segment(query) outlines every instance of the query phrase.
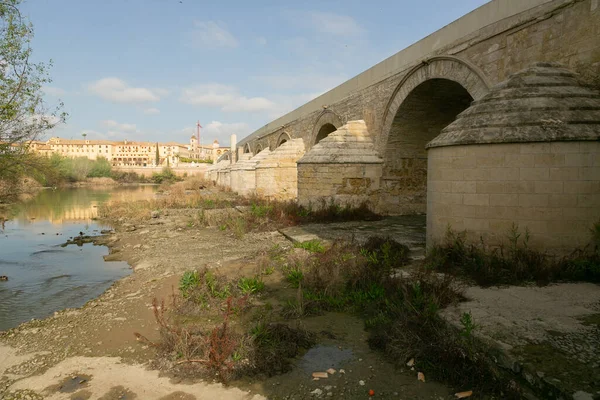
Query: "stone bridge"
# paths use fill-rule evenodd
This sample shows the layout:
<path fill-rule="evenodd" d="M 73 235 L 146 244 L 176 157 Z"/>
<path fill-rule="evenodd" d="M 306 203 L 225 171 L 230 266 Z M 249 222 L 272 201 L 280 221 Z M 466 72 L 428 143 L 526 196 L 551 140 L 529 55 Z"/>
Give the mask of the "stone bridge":
<path fill-rule="evenodd" d="M 255 192 L 271 198 L 296 199 L 303 204 L 319 205 L 322 200 L 349 204 L 368 203 L 373 210 L 386 214 L 428 213 L 428 240 L 440 240 L 448 226 L 497 241 L 514 222 L 527 229 L 547 248 L 565 248 L 586 243 L 591 223 L 600 219 L 600 98 L 597 92 L 600 80 L 600 0 L 493 0 L 301 107 L 268 124 L 232 146 L 233 156 L 209 168 L 210 178 L 241 193 Z"/>

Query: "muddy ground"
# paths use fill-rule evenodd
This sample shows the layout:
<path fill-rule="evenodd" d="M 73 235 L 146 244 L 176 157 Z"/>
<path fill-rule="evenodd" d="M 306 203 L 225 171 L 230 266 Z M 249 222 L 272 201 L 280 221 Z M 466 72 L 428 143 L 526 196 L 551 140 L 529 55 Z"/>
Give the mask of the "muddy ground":
<path fill-rule="evenodd" d="M 112 250 L 107 259 L 127 261 L 135 269 L 131 275 L 117 282 L 102 295 L 79 309 L 65 310 L 41 321 L 32 321 L 0 334 L 0 399 L 187 399 L 297 399 L 312 398 L 363 399 L 369 397 L 369 390 L 374 390 L 376 398 L 405 399 L 440 399 L 453 398 L 453 392 L 443 385 L 428 380 L 424 383 L 417 380 L 417 371 L 395 369 L 381 354 L 369 350 L 362 321 L 346 314 L 328 314 L 304 320 L 305 328 L 317 334 L 318 344 L 296 359 L 294 371 L 266 379 L 248 378 L 230 382 L 227 386 L 208 380 L 175 378 L 169 372 L 153 370 L 150 365 L 155 356 L 155 349 L 137 341 L 133 333 L 137 332 L 156 342 L 159 336 L 151 305 L 154 298 L 167 298 L 177 287 L 180 277 L 188 269 L 206 267 L 227 272 L 252 262 L 259 254 L 276 244 L 289 248 L 291 243 L 279 232 L 249 233 L 238 239 L 230 232 L 215 228 L 194 227 L 191 221 L 197 210 L 173 210 L 139 225 L 121 224 L 114 233 L 100 239 Z M 311 375 L 312 371 L 322 371 L 332 367 L 337 372 L 328 378 L 313 382 Z"/>

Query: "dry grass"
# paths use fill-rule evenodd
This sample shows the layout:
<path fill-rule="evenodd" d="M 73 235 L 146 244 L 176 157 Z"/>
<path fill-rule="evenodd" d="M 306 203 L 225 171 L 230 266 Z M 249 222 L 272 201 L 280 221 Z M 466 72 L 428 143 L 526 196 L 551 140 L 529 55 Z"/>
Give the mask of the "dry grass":
<path fill-rule="evenodd" d="M 372 220 L 381 218 L 369 210 L 366 204 L 355 207 L 342 206 L 324 202 L 317 208 L 305 208 L 292 201 L 274 201 L 253 196 L 246 197 L 240 196 L 216 187 L 211 183 L 196 177 L 192 177 L 182 182 L 162 184 L 159 188 L 157 197 L 152 199 L 133 202 L 111 202 L 101 206 L 99 212 L 100 217 L 113 221 L 125 221 L 137 222 L 150 219 L 153 211 L 159 212 L 164 209 L 189 208 L 207 209 L 245 207 L 245 211 L 235 218 L 231 218 L 222 224 L 224 228 L 233 232 L 238 238 L 249 232 L 268 231 L 284 227 L 313 222 L 325 222 L 349 220 Z"/>
<path fill-rule="evenodd" d="M 507 235 L 507 244 L 496 247 L 487 247 L 483 241 L 477 244 L 467 243 L 463 234 L 449 230 L 444 241 L 430 249 L 424 263 L 426 268 L 459 276 L 482 286 L 503 285 L 516 285 L 533 282 L 542 285 L 562 281 L 577 281 L 600 282 L 600 222 L 595 224 L 591 232 L 590 243 L 585 249 L 578 249 L 567 256 L 558 258 L 531 248 L 527 245 L 530 238 L 528 231 L 520 232 L 516 224 Z"/>

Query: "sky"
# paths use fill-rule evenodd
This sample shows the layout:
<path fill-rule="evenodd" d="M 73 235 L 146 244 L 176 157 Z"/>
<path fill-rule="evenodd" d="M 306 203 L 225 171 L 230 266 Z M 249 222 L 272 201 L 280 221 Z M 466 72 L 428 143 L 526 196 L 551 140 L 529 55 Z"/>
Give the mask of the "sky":
<path fill-rule="evenodd" d="M 35 36 L 32 43 L 34 61 L 53 62 L 50 74 L 53 81 L 44 87 L 45 99 L 50 108 L 62 101 L 69 116 L 66 123 L 54 129 L 46 137 L 80 138 L 84 132 L 91 139 L 189 142 L 189 137 L 195 133 L 197 120 L 202 125 L 201 144 L 211 144 L 215 138 L 223 145 L 229 145 L 229 134 L 236 134 L 239 140 L 262 126 L 322 94 L 487 2 L 487 0 L 343 0 L 297 1 L 237 0 L 25 0 L 20 9 L 34 26 Z"/>

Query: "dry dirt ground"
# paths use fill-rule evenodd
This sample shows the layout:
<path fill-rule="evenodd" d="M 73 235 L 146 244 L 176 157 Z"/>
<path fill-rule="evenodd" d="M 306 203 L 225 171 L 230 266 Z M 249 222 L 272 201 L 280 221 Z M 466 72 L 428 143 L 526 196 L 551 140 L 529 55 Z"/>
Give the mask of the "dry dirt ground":
<path fill-rule="evenodd" d="M 292 399 L 315 398 L 357 399 L 368 398 L 368 389 L 373 389 L 377 398 L 410 399 L 445 399 L 454 397 L 447 387 L 433 382 L 417 382 L 416 371 L 400 371 L 368 348 L 361 321 L 349 316 L 323 316 L 307 321 L 307 329 L 327 332 L 315 350 L 304 355 L 292 372 L 264 380 L 246 379 L 226 385 L 198 380 L 182 380 L 149 368 L 149 361 L 155 357 L 154 349 L 137 341 L 133 333 L 138 332 L 153 341 L 160 339 L 150 304 L 154 298 L 166 298 L 174 291 L 183 272 L 193 268 L 226 268 L 252 259 L 275 244 L 290 248 L 290 242 L 278 232 L 246 234 L 241 240 L 217 228 L 190 228 L 190 219 L 195 211 L 174 210 L 142 225 L 123 224 L 113 233 L 101 239 L 112 249 L 108 259 L 127 261 L 135 269 L 131 275 L 117 282 L 102 295 L 79 309 L 63 310 L 44 320 L 35 320 L 0 334 L 0 399 L 102 399 L 149 399 Z M 346 369 L 344 374 L 338 373 L 326 380 L 312 381 L 309 371 L 328 366 Z M 348 356 L 336 359 L 341 353 Z"/>

